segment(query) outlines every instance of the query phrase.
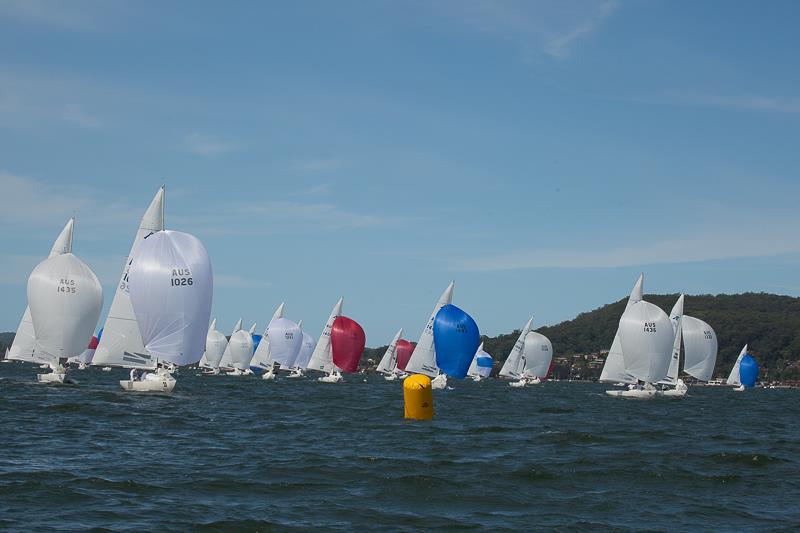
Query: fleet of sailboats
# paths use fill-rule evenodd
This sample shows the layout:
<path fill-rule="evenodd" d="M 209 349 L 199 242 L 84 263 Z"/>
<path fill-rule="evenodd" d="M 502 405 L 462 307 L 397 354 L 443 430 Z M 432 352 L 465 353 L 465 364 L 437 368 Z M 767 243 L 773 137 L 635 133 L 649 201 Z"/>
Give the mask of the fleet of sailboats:
<path fill-rule="evenodd" d="M 286 371 L 291 378 L 303 377 L 306 370 L 321 372 L 320 382 L 340 382 L 343 372 L 357 372 L 366 337 L 360 324 L 342 314 L 343 297 L 334 306 L 318 340 L 302 330 L 302 320 L 298 324 L 284 317 L 284 302 L 277 307 L 261 336 L 255 334 L 256 323 L 245 331 L 240 317 L 228 338 L 217 327 L 216 318 L 209 324 L 213 283 L 210 260 L 201 242 L 190 234 L 164 229 L 165 188 L 161 186 L 144 213 L 126 261 L 103 327 L 93 336 L 102 304 L 102 289 L 93 271 L 72 253 L 74 218 L 70 219 L 58 235 L 47 258 L 34 269 L 28 280 L 28 304 L 5 359 L 38 364 L 52 372 L 37 375 L 38 382 L 65 382 L 66 364 L 130 368 L 132 379 L 120 381 L 123 390 L 172 392 L 176 382 L 173 372 L 180 366 L 196 364 L 207 374 L 247 375 L 257 371 L 268 381 L 276 378 L 278 371 Z M 628 388 L 606 391 L 611 396 L 639 398 L 685 396 L 688 390 L 680 371 L 700 382 L 709 381 L 715 368 L 718 346 L 715 332 L 707 322 L 684 314 L 684 294 L 678 298 L 669 315 L 643 298 L 643 275 L 639 276 L 631 292 L 600 375 L 600 381 L 624 385 Z M 454 285 L 452 281 L 439 297 L 415 345 L 402 338 L 402 327 L 393 337 L 375 370 L 391 382 L 413 372 L 431 377 L 434 389 L 446 388 L 448 375 L 480 381 L 490 376 L 495 362 L 479 342 L 477 326 L 470 316 L 452 304 Z M 542 382 L 552 368 L 553 343 L 543 335 L 532 330 L 533 316 L 523 328 L 498 374 L 516 388 Z M 726 382 L 741 391 L 755 381 L 759 368 L 744 346 Z"/>

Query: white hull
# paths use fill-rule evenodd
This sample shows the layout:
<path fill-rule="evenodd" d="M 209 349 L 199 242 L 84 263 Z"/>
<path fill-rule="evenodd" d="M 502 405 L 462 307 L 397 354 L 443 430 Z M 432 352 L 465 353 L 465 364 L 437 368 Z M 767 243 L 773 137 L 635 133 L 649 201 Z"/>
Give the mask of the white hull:
<path fill-rule="evenodd" d="M 163 372 L 151 373 L 146 374 L 144 379 L 132 381 L 130 380 L 121 380 L 119 383 L 123 390 L 135 392 L 164 392 L 171 393 L 176 385 L 176 380 L 169 373 Z"/>
<path fill-rule="evenodd" d="M 226 375 L 231 376 L 244 376 L 251 375 L 254 373 L 249 369 L 241 370 L 237 368 L 232 369 L 234 370 L 229 371 Z"/>
<path fill-rule="evenodd" d="M 736 392 L 743 392 L 745 389 L 746 388 L 742 385 L 739 386 L 733 389 Z"/>
<path fill-rule="evenodd" d="M 669 389 L 667 390 L 660 391 L 659 395 L 666 397 L 684 397 L 688 393 L 687 389 Z"/>
<path fill-rule="evenodd" d="M 319 378 L 318 379 L 319 382 L 330 383 L 337 383 L 343 380 L 341 374 L 337 373 L 333 373 Z"/>
<path fill-rule="evenodd" d="M 476 382 L 480 382 L 483 378 L 479 375 L 475 374 L 475 375 L 470 376 L 472 380 Z"/>
<path fill-rule="evenodd" d="M 304 374 L 300 368 L 293 370 L 291 374 L 286 377 L 290 378 L 300 378 L 304 377 Z"/>
<path fill-rule="evenodd" d="M 101 371 L 105 372 L 109 372 L 113 369 L 111 367 L 107 366 L 101 368 Z"/>
<path fill-rule="evenodd" d="M 384 376 L 384 379 L 387 381 L 394 381 L 398 379 L 398 377 L 396 374 L 392 373 Z"/>
<path fill-rule="evenodd" d="M 219 367 L 214 369 L 204 369 L 201 374 L 206 376 L 219 375 L 220 373 Z"/>
<path fill-rule="evenodd" d="M 612 390 L 606 391 L 606 394 L 613 397 L 619 397 L 641 399 L 647 399 L 652 398 L 656 396 L 658 392 L 654 389 L 633 389 L 629 390 Z"/>
<path fill-rule="evenodd" d="M 447 378 L 446 374 L 440 374 L 431 380 L 431 385 L 432 389 L 445 389 L 447 385 Z"/>
<path fill-rule="evenodd" d="M 262 379 L 265 380 L 275 380 L 276 376 L 275 372 L 272 370 L 269 371 L 262 374 Z"/>
<path fill-rule="evenodd" d="M 50 372 L 52 373 L 37 374 L 37 380 L 39 383 L 62 384 L 65 382 L 66 372 Z"/>

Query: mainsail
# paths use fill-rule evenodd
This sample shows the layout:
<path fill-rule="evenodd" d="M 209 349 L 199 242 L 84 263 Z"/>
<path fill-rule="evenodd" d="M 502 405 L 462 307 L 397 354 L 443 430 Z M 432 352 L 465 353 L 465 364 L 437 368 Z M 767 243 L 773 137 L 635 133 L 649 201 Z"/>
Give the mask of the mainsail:
<path fill-rule="evenodd" d="M 669 316 L 672 323 L 674 339 L 672 351 L 668 370 L 666 378 L 660 381 L 659 384 L 670 385 L 676 385 L 679 373 L 679 365 L 682 335 L 682 330 L 681 325 L 683 316 L 684 296 L 682 293 L 673 307 Z"/>
<path fill-rule="evenodd" d="M 226 342 L 222 357 L 219 363 L 218 367 L 225 369 L 231 369 L 233 368 L 231 360 L 231 347 L 229 342 Z M 231 339 L 235 333 L 236 333 L 242 329 L 242 318 L 239 318 L 234 327 L 230 336 Z"/>
<path fill-rule="evenodd" d="M 739 386 L 741 385 L 740 376 L 740 365 L 743 358 L 747 353 L 748 346 L 749 345 L 745 344 L 740 353 L 731 372 L 728 377 L 726 381 L 727 385 Z"/>
<path fill-rule="evenodd" d="M 407 364 L 405 369 L 407 372 L 424 374 L 430 377 L 434 377 L 439 374 L 439 370 L 436 364 L 436 353 L 433 332 L 435 318 L 440 309 L 446 305 L 451 304 L 454 287 L 454 282 L 451 282 L 439 298 L 421 334 L 418 342 L 412 353 L 411 357 Z"/>
<path fill-rule="evenodd" d="M 205 353 L 201 362 L 201 366 L 212 369 L 217 368 L 228 345 L 228 341 L 224 334 L 216 329 L 216 319 L 214 319 L 210 327 L 206 337 Z"/>
<path fill-rule="evenodd" d="M 41 363 L 47 362 L 37 357 L 34 357 L 35 337 L 31 315 L 30 308 L 31 307 L 27 306 L 17 329 L 12 345 L 6 356 L 7 359 L 22 361 Z M 70 218 L 54 242 L 49 254 L 48 258 L 67 253 L 71 253 L 74 225 L 74 218 Z"/>
<path fill-rule="evenodd" d="M 155 362 L 146 352 L 130 299 L 129 286 L 129 273 L 138 245 L 151 235 L 164 229 L 164 200 L 165 190 L 162 186 L 152 200 L 141 221 L 123 270 L 103 328 L 104 332 L 92 361 L 92 365 L 109 366 L 120 366 L 136 368 L 154 368 Z"/>
<path fill-rule="evenodd" d="M 308 369 L 331 373 L 334 371 L 335 367 L 332 356 L 331 345 L 331 330 L 335 320 L 342 314 L 343 300 L 342 296 L 334 306 L 307 365 Z"/>
<path fill-rule="evenodd" d="M 385 374 L 390 374 L 396 369 L 397 365 L 397 352 L 396 354 L 397 342 L 399 341 L 404 328 L 400 328 L 397 332 L 388 346 L 386 351 L 383 356 L 378 365 L 376 371 Z"/>
<path fill-rule="evenodd" d="M 600 377 L 598 381 L 615 383 L 619 382 L 633 384 L 637 383 L 636 377 L 626 370 L 619 333 L 619 325 L 603 367 Z M 643 296 L 643 274 L 640 274 L 631 292 L 623 315 L 634 304 L 642 300 Z"/>
<path fill-rule="evenodd" d="M 274 312 L 263 333 L 261 340 L 258 345 L 251 361 L 251 366 L 266 370 L 272 369 L 273 365 L 273 360 L 271 356 L 269 334 L 272 321 L 283 318 L 285 305 L 283 301 L 278 306 Z"/>
<path fill-rule="evenodd" d="M 500 377 L 512 379 L 520 379 L 525 366 L 524 353 L 525 338 L 531 329 L 534 317 L 532 315 L 523 328 L 511 351 L 505 361 L 499 373 Z"/>

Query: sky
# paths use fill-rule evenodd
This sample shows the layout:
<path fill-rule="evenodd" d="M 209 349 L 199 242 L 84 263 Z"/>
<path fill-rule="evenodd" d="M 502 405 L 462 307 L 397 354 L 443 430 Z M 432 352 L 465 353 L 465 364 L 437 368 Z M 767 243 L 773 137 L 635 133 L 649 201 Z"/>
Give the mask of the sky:
<path fill-rule="evenodd" d="M 522 327 L 535 314 L 534 327 L 553 324 L 627 296 L 640 271 L 645 273 L 645 293 L 713 294 L 761 291 L 800 296 L 800 175 L 800 70 L 797 2 L 500 0 L 219 2 L 0 0 L 0 331 L 14 331 L 25 307 L 27 275 L 44 257 L 69 216 L 77 216 L 73 251 L 93 268 L 103 284 L 107 310 L 141 215 L 160 185 L 166 184 L 166 226 L 198 235 L 209 251 L 215 275 L 213 314 L 225 331 L 240 317 L 262 330 L 277 304 L 286 301 L 286 315 L 317 336 L 338 296 L 345 296 L 344 313 L 364 325 L 369 346 L 385 345 L 400 326 L 416 341 L 440 292 L 455 279 L 454 303 L 474 316 L 483 334 L 494 335 Z"/>

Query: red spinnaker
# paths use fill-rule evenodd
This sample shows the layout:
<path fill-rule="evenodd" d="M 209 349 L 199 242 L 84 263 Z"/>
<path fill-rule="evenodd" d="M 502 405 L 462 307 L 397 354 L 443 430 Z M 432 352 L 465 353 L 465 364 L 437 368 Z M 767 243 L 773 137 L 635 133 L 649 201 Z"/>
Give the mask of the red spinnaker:
<path fill-rule="evenodd" d="M 352 373 L 357 372 L 359 361 L 364 350 L 365 344 L 365 333 L 361 326 L 353 320 L 344 316 L 338 316 L 333 323 L 331 331 L 331 338 L 332 356 L 334 364 L 343 371 Z"/>
<path fill-rule="evenodd" d="M 406 366 L 413 352 L 414 344 L 404 339 L 399 339 L 396 344 L 397 368 L 402 371 L 405 371 Z"/>

